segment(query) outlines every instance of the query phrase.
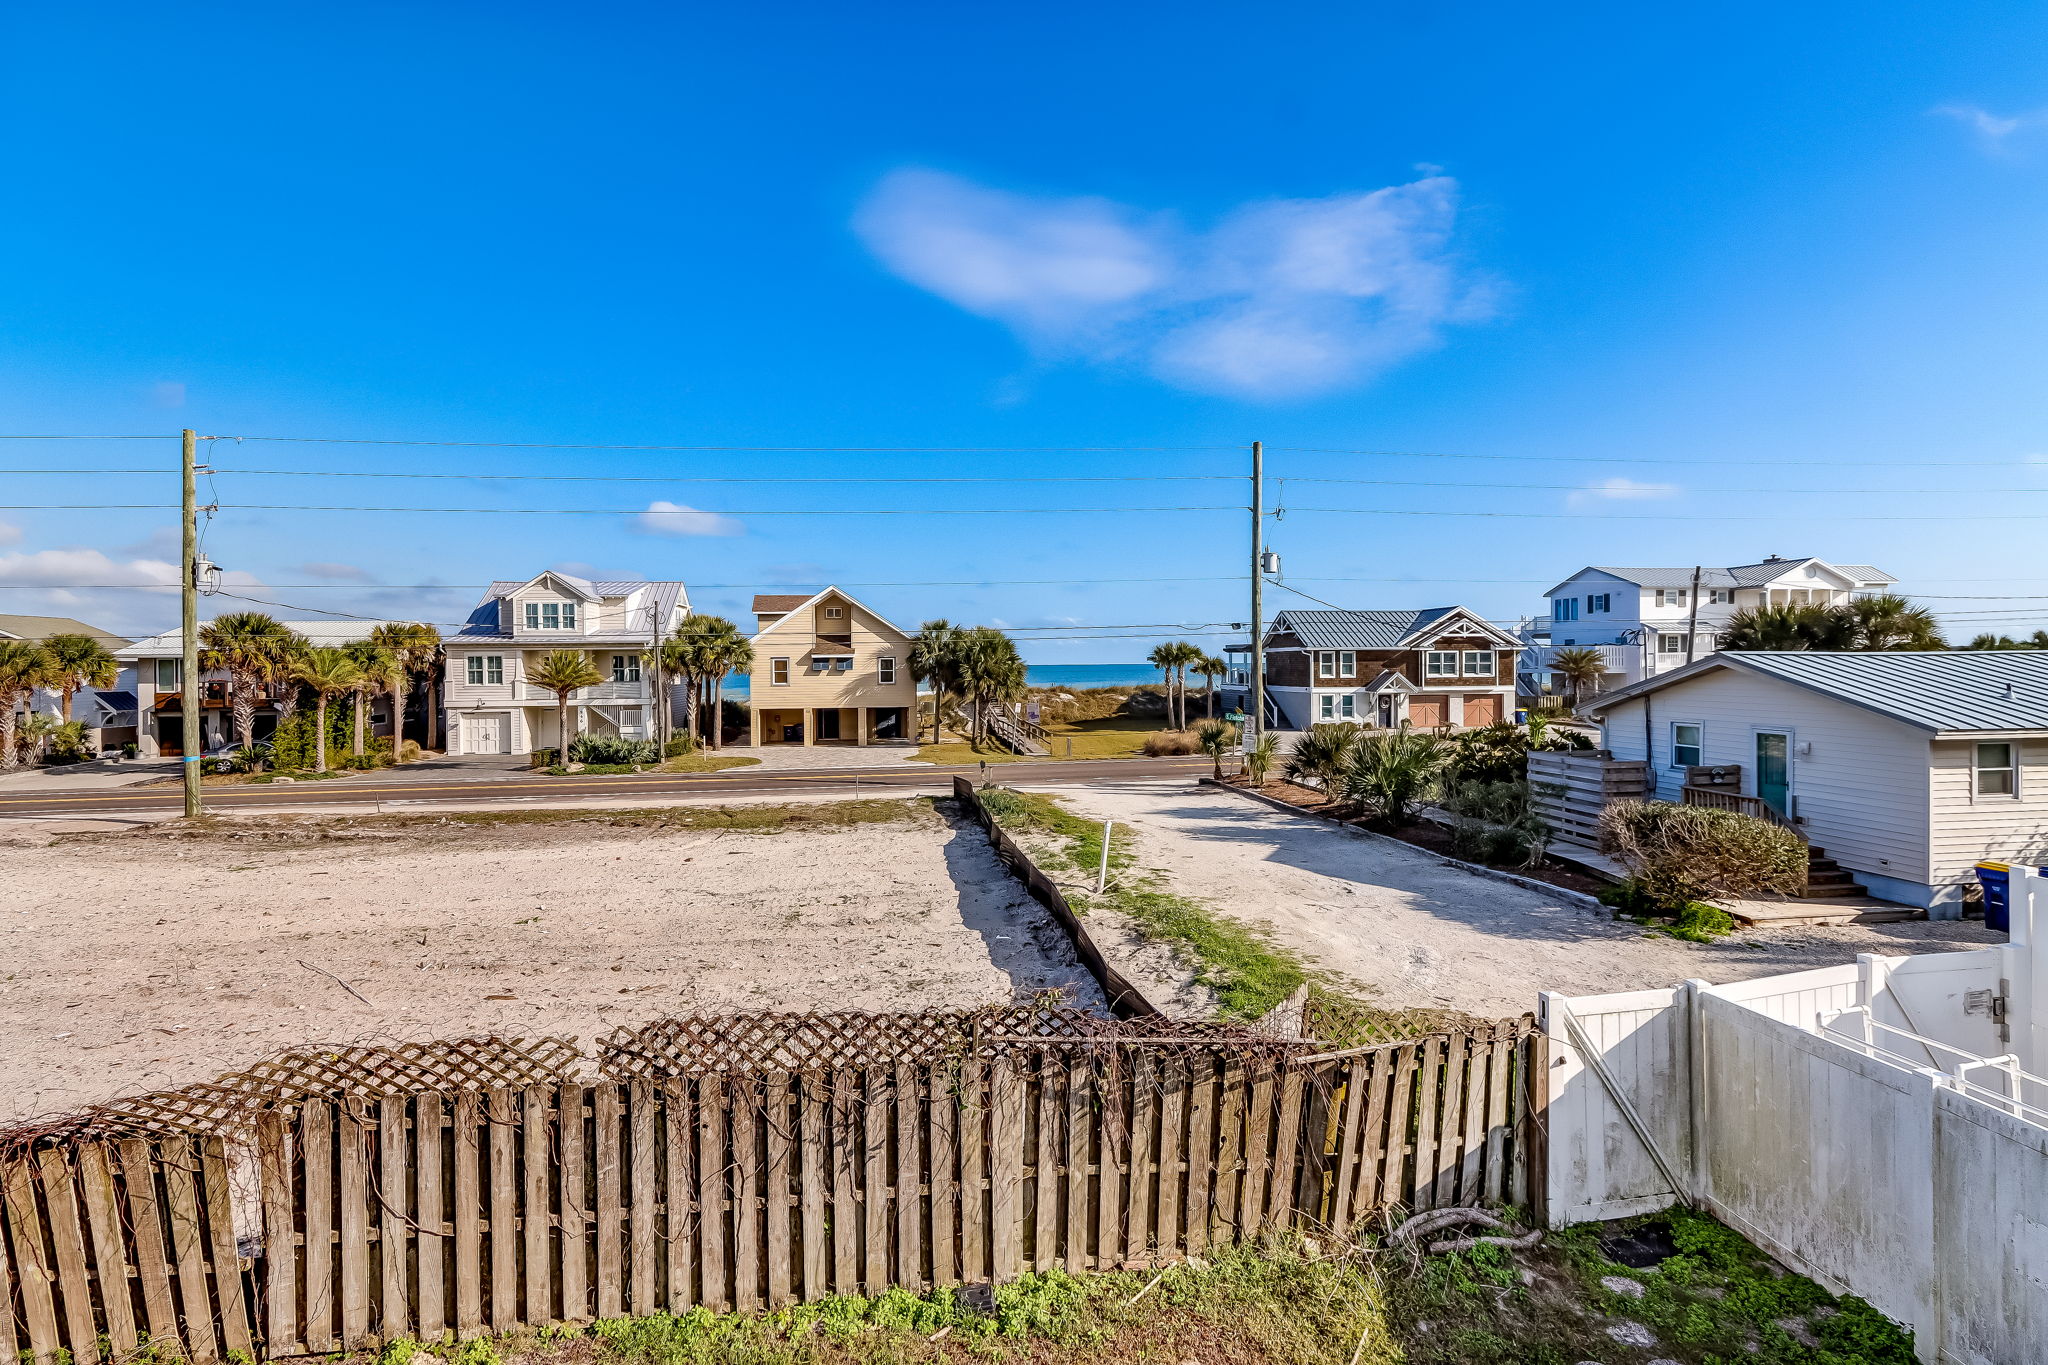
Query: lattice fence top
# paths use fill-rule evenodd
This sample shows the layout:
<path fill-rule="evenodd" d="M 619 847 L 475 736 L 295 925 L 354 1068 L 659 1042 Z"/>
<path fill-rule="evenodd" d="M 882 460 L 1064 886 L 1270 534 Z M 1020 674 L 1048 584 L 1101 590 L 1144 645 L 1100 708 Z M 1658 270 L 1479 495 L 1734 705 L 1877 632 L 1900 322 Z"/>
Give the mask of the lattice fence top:
<path fill-rule="evenodd" d="M 1471 1036 L 1481 1042 L 1510 1041 L 1535 1029 L 1534 1015 L 1488 1020 L 1454 1010 L 1422 1010 L 1382 1011 L 1316 994 L 1309 999 L 1303 1011 L 1303 1032 L 1327 1047 L 1347 1048 L 1406 1042 L 1440 1034 L 1458 1033 Z"/>
<path fill-rule="evenodd" d="M 1159 1017 L 1121 1022 L 1064 1006 L 1033 1003 L 968 1011 L 913 1013 L 759 1013 L 671 1018 L 619 1029 L 599 1040 L 599 1071 L 608 1080 L 746 1072 L 812 1072 L 829 1069 L 987 1057 L 1067 1045 L 1142 1043 L 1247 1050 L 1276 1056 L 1306 1048 L 1234 1025 L 1178 1022 Z"/>
<path fill-rule="evenodd" d="M 245 1129 L 259 1112 L 313 1096 L 352 1095 L 377 1098 L 431 1091 L 455 1092 L 556 1083 L 577 1071 L 581 1056 L 573 1040 L 558 1037 L 518 1038 L 489 1035 L 437 1041 L 296 1048 L 242 1071 L 224 1074 L 209 1082 L 115 1100 L 66 1117 L 28 1122 L 0 1131 L 0 1150 L 48 1139 L 74 1139 L 93 1136 L 222 1135 Z"/>

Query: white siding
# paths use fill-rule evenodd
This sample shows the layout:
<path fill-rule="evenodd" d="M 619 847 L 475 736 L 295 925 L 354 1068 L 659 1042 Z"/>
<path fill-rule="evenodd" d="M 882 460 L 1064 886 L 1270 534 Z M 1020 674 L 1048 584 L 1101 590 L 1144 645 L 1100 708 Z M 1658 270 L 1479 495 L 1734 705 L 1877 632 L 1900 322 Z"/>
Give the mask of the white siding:
<path fill-rule="evenodd" d="M 1806 838 L 1848 869 L 1916 883 L 1929 882 L 1930 846 L 1928 740 L 1922 731 L 1777 680 L 1731 670 L 1715 670 L 1617 706 L 1603 721 L 1604 744 L 1620 759 L 1645 758 L 1644 705 L 1649 705 L 1652 770 L 1661 799 L 1678 800 L 1685 773 L 1671 766 L 1671 723 L 1692 721 L 1703 726 L 1703 762 L 1741 765 L 1743 794 L 1756 795 L 1755 733 L 1760 730 L 1790 731 L 1789 787 Z"/>
<path fill-rule="evenodd" d="M 2020 764 L 2018 798 L 1974 794 L 1972 776 L 1975 741 L 1937 741 L 1931 745 L 1933 860 L 1931 883 L 1937 887 L 1970 884 L 1975 880 L 1974 864 L 1982 859 L 2038 866 L 2048 863 L 2048 737 L 2014 742 Z"/>

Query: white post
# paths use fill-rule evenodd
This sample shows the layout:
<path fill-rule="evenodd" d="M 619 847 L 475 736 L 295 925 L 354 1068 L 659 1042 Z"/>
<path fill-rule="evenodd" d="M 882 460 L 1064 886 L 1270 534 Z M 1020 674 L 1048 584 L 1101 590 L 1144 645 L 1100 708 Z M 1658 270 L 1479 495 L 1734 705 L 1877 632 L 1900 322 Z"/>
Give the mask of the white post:
<path fill-rule="evenodd" d="M 1103 827 L 1102 850 L 1096 890 L 1097 895 L 1103 894 L 1106 889 L 1106 882 L 1109 863 L 1110 841 L 1113 821 L 1105 820 Z"/>
<path fill-rule="evenodd" d="M 2009 983 L 2009 1045 L 2018 1056 L 2023 1069 L 2040 1075 L 2048 1064 L 2048 1002 L 2043 996 L 2044 972 L 2048 972 L 2048 888 L 2039 869 L 2014 865 L 2009 872 L 2010 960 L 2012 977 Z"/>

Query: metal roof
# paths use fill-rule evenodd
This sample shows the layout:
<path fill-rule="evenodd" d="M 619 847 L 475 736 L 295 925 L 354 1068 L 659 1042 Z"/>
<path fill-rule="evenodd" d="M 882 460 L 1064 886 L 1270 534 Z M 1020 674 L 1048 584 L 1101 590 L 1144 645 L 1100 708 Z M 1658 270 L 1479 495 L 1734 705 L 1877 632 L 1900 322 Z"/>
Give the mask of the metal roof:
<path fill-rule="evenodd" d="M 1447 616 L 1465 611 L 1462 607 L 1448 606 L 1416 610 L 1284 610 L 1275 617 L 1272 630 L 1292 632 L 1308 649 L 1384 650 L 1401 648 L 1414 635 Z M 1503 639 L 1509 638 L 1470 612 L 1464 613 L 1480 625 L 1478 632 Z"/>
<path fill-rule="evenodd" d="M 1866 586 L 1895 583 L 1896 578 L 1870 565 L 1835 565 L 1811 556 L 1781 558 L 1725 568 L 1705 566 L 1699 570 L 1699 584 L 1703 587 L 1752 587 L 1773 581 L 1806 564 L 1818 563 Z M 1692 585 L 1695 569 L 1691 567 L 1639 567 L 1594 565 L 1587 568 L 1645 588 L 1685 589 Z"/>
<path fill-rule="evenodd" d="M 278 623 L 284 628 L 299 635 L 315 646 L 334 647 L 366 639 L 379 627 L 389 624 L 412 624 L 408 622 L 322 620 L 318 621 L 283 621 Z M 138 641 L 115 652 L 117 659 L 130 659 L 177 656 L 182 653 L 182 629 L 173 629 Z"/>
<path fill-rule="evenodd" d="M 591 582 L 556 573 L 557 577 L 589 590 L 593 596 L 602 599 L 623 598 L 643 589 L 651 590 L 650 604 L 656 609 L 665 631 L 667 622 L 679 605 L 687 612 L 688 606 L 684 583 L 678 581 L 620 580 Z M 496 581 L 492 583 L 462 629 L 452 638 L 472 642 L 482 640 L 508 642 L 513 638 L 505 632 L 498 613 L 498 602 L 534 580 Z M 606 642 L 607 637 L 590 642 Z"/>
<path fill-rule="evenodd" d="M 1883 652 L 1721 651 L 1680 670 L 1599 697 L 1584 709 L 1595 714 L 1617 703 L 1721 667 L 1734 666 L 1799 686 L 1932 732 L 1994 732 L 2048 729 L 2048 651 L 1958 651 Z"/>
<path fill-rule="evenodd" d="M 15 638 L 39 642 L 53 635 L 68 634 L 81 634 L 94 637 L 106 648 L 113 650 L 128 644 L 128 638 L 117 636 L 71 617 L 11 614 L 0 613 L 0 638 Z"/>

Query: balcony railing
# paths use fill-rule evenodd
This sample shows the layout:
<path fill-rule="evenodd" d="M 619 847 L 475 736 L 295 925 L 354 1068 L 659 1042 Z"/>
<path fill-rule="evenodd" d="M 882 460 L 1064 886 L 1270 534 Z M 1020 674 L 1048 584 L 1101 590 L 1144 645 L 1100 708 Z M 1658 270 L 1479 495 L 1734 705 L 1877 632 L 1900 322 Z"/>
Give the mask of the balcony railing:
<path fill-rule="evenodd" d="M 648 700 L 648 685 L 644 682 L 621 682 L 607 681 L 595 686 L 579 689 L 570 694 L 571 704 L 585 704 L 599 702 L 640 702 Z M 521 681 L 512 684 L 512 699 L 518 702 L 554 704 L 557 699 L 553 690 L 529 682 Z"/>
<path fill-rule="evenodd" d="M 1796 833 L 1800 832 L 1794 823 L 1761 798 L 1714 788 L 1686 785 L 1681 788 L 1681 803 L 1690 806 L 1726 810 L 1766 820 Z"/>

